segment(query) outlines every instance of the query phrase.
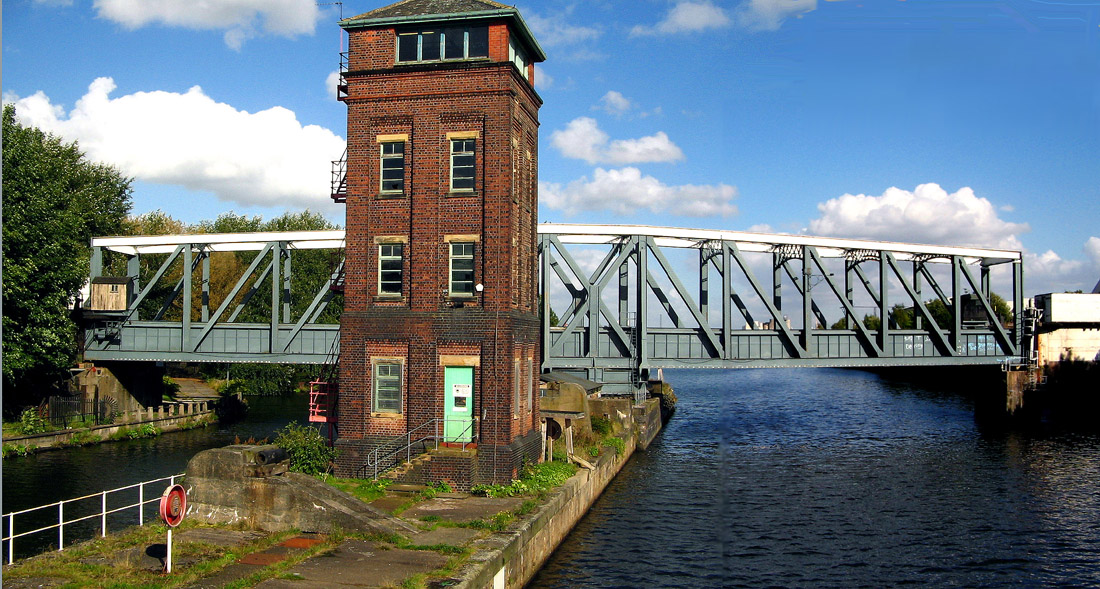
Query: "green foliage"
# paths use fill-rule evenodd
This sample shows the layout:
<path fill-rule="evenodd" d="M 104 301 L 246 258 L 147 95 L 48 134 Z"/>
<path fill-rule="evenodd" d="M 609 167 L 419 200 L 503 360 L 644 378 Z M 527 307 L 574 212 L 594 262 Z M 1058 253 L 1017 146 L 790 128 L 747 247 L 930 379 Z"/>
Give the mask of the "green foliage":
<path fill-rule="evenodd" d="M 426 488 L 419 493 L 420 499 L 425 500 L 435 498 L 440 493 L 448 493 L 453 492 L 453 488 L 445 481 L 437 481 L 439 482 L 429 483 Z"/>
<path fill-rule="evenodd" d="M 546 462 L 526 467 L 520 479 L 514 480 L 509 485 L 474 485 L 471 489 L 471 493 L 490 497 L 507 497 L 544 492 L 554 488 L 562 484 L 576 473 L 576 466 L 568 462 Z"/>
<path fill-rule="evenodd" d="M 169 397 L 173 397 L 180 391 L 180 385 L 168 376 L 162 376 L 163 393 Z"/>
<path fill-rule="evenodd" d="M 590 419 L 591 427 L 593 432 L 600 435 L 607 435 L 612 431 L 610 418 L 602 416 L 593 415 Z"/>
<path fill-rule="evenodd" d="M 606 439 L 605 442 L 608 445 L 612 446 L 615 450 L 617 456 L 622 456 L 625 452 L 625 443 L 623 439 L 618 437 L 613 436 Z"/>
<path fill-rule="evenodd" d="M 19 429 L 23 435 L 31 435 L 43 433 L 49 430 L 49 425 L 48 421 L 41 417 L 37 408 L 27 408 L 20 414 Z"/>
<path fill-rule="evenodd" d="M 28 456 L 27 455 L 33 454 L 37 447 L 34 445 L 8 444 L 3 444 L 2 449 L 2 454 L 3 458 Z"/>
<path fill-rule="evenodd" d="M 338 478 L 326 475 L 320 475 L 319 478 L 327 484 L 346 493 L 351 494 L 360 499 L 366 502 L 371 502 L 384 496 L 387 488 L 393 481 L 389 479 L 362 479 Z"/>
<path fill-rule="evenodd" d="M 149 423 L 145 423 L 128 433 L 128 438 L 133 439 L 148 438 L 157 436 L 161 433 L 156 427 Z"/>
<path fill-rule="evenodd" d="M 67 441 L 62 445 L 70 447 L 77 447 L 90 445 L 98 443 L 102 441 L 101 437 L 89 431 L 80 431 L 76 433 Z"/>
<path fill-rule="evenodd" d="M 318 475 L 329 471 L 336 456 L 336 451 L 327 445 L 327 442 L 316 428 L 291 422 L 286 427 L 279 431 L 273 443 L 286 450 L 291 460 L 290 470 L 310 475 Z"/>
<path fill-rule="evenodd" d="M 2 218 L 3 224 L 3 383 L 5 404 L 24 404 L 49 393 L 48 387 L 63 378 L 76 356 L 75 326 L 68 311 L 88 275 L 91 236 L 118 234 L 131 205 L 131 182 L 115 169 L 88 161 L 78 147 L 33 127 L 25 127 L 16 121 L 15 107 L 6 104 L 3 110 Z"/>

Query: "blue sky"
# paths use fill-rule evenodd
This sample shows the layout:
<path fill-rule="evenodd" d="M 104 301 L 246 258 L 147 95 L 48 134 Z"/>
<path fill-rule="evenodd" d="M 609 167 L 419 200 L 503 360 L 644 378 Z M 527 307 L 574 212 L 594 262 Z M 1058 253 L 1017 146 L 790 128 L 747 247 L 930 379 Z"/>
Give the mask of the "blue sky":
<path fill-rule="evenodd" d="M 540 137 L 540 220 L 554 222 L 623 223 L 843 236 L 1024 250 L 1027 293 L 1093 288 L 1100 269 L 1100 1 L 975 1 L 655 0 L 570 2 L 551 0 L 517 5 L 550 58 L 537 71 L 542 107 Z M 10 0 L 3 3 L 3 102 L 16 102 L 21 120 L 80 143 L 90 157 L 115 165 L 135 180 L 135 214 L 159 209 L 190 223 L 227 211 L 271 217 L 286 210 L 317 209 L 342 224 L 343 207 L 329 203 L 329 161 L 340 156 L 346 132 L 346 108 L 335 100 L 331 82 L 343 41 L 336 20 L 371 10 L 388 2 L 349 0 L 338 6 L 299 0 L 241 0 L 197 6 L 190 0 Z"/>

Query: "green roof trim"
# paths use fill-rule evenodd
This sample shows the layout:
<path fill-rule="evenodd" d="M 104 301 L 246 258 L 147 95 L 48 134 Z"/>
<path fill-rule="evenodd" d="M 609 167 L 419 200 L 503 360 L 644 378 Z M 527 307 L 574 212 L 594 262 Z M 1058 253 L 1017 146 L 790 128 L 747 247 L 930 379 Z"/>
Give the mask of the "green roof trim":
<path fill-rule="evenodd" d="M 513 28 L 530 51 L 532 62 L 541 62 L 546 61 L 546 55 L 516 8 L 499 10 L 474 11 L 440 14 L 431 14 L 367 18 L 363 15 L 342 20 L 338 23 L 344 30 L 381 27 L 439 23 L 451 21 L 467 21 L 508 19 L 515 25 Z"/>

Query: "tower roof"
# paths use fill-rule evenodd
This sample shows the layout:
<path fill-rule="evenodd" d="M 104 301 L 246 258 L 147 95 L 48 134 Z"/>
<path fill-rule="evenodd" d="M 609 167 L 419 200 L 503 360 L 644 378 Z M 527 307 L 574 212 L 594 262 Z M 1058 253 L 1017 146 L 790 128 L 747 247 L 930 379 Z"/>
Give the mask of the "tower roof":
<path fill-rule="evenodd" d="M 345 29 L 371 28 L 376 27 L 440 23 L 448 21 L 460 21 L 503 19 L 510 21 L 513 29 L 529 49 L 533 61 L 540 62 L 547 58 L 515 7 L 488 0 L 403 0 L 341 21 L 339 25 Z"/>

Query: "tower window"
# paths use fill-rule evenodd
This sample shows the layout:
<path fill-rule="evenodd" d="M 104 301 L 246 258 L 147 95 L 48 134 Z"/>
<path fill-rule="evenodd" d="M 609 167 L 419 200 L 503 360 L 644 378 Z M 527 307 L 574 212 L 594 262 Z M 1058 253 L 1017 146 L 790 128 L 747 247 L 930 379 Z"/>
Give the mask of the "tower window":
<path fill-rule="evenodd" d="M 405 159 L 404 154 L 404 142 L 383 142 L 381 146 L 381 168 L 380 172 L 381 182 L 380 188 L 383 193 L 403 192 L 404 186 Z"/>
<path fill-rule="evenodd" d="M 474 293 L 474 242 L 451 242 L 450 247 L 450 296 L 472 297 Z"/>
<path fill-rule="evenodd" d="M 451 158 L 450 191 L 474 191 L 475 159 L 475 139 L 451 139 Z"/>
<path fill-rule="evenodd" d="M 403 244 L 399 243 L 392 244 L 379 244 L 379 295 L 400 295 L 402 291 L 403 253 Z"/>
<path fill-rule="evenodd" d="M 448 27 L 441 30 L 435 29 L 403 32 L 398 34 L 397 60 L 399 63 L 482 58 L 488 57 L 488 26 L 471 26 L 469 27 Z"/>
<path fill-rule="evenodd" d="M 374 412 L 402 413 L 402 362 L 390 360 L 384 360 L 373 363 L 373 408 Z"/>

